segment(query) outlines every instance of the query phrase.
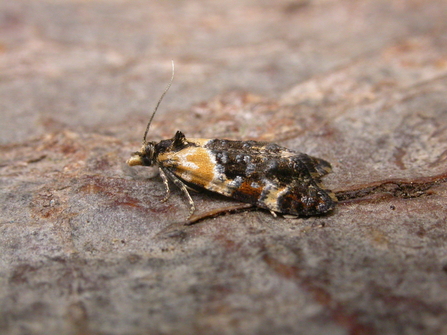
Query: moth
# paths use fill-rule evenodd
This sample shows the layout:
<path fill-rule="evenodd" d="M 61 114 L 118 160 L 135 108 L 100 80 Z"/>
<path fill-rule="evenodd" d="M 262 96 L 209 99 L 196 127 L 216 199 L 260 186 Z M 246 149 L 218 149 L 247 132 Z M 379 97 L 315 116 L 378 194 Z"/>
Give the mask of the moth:
<path fill-rule="evenodd" d="M 296 152 L 272 143 L 255 141 L 239 141 L 219 139 L 187 138 L 181 131 L 177 131 L 173 138 L 156 142 L 146 140 L 150 125 L 164 96 L 171 86 L 174 75 L 174 66 L 172 62 L 172 78 L 158 102 L 147 125 L 141 149 L 133 153 L 127 161 L 127 165 L 157 166 L 166 189 L 166 197 L 161 201 L 166 201 L 170 195 L 169 181 L 173 182 L 189 200 L 190 208 L 188 219 L 195 211 L 194 203 L 188 190 L 208 190 L 270 211 L 274 217 L 278 213 L 300 216 L 312 216 L 326 213 L 335 207 L 336 197 L 331 191 L 321 186 L 321 178 L 332 170 L 330 163 L 322 159 Z"/>

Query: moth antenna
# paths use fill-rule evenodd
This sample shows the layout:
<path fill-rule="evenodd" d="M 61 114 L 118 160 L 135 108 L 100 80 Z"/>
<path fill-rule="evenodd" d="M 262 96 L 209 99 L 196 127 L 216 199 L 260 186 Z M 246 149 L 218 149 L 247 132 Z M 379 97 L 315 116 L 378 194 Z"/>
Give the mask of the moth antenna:
<path fill-rule="evenodd" d="M 160 98 L 157 103 L 155 108 L 147 125 L 144 135 L 143 140 L 143 144 L 146 144 L 146 139 L 148 131 L 149 131 L 150 125 L 159 107 L 159 106 L 168 90 L 169 90 L 172 84 L 174 77 L 174 62 L 172 59 L 172 73 L 171 78 L 169 83 L 166 87 Z"/>

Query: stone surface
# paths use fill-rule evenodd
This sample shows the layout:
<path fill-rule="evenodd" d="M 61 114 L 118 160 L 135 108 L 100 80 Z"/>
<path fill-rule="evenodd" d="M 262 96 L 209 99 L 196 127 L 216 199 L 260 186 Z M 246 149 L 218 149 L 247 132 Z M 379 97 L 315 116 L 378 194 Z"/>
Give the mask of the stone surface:
<path fill-rule="evenodd" d="M 447 20 L 447 6 L 444 1 L 264 1 L 260 0 L 228 1 L 35 1 L 18 0 L 0 2 L 0 202 L 0 334 L 447 334 Z M 176 62 L 176 79 L 148 133 L 151 140 L 171 138 L 178 128 L 190 137 L 214 137 L 267 140 L 332 161 L 334 171 L 324 179 L 325 185 L 335 190 L 341 201 L 335 211 L 327 216 L 298 219 L 274 218 L 266 211 L 254 210 L 204 218 L 191 226 L 182 225 L 189 211 L 186 199 L 175 189 L 168 202 L 161 202 L 165 187 L 153 169 L 128 167 L 124 162 L 139 146 L 150 113 L 170 77 L 170 59 Z M 215 194 L 192 194 L 200 215 L 239 205 Z"/>

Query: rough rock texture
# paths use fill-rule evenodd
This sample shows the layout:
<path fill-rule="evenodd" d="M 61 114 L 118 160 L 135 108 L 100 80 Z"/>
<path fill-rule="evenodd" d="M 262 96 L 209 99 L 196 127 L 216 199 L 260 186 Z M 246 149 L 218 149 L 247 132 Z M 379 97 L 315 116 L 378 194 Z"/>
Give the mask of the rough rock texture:
<path fill-rule="evenodd" d="M 447 328 L 447 19 L 446 1 L 387 1 L 197 0 L 138 1 L 17 0 L 0 2 L 0 292 L 0 334 L 446 334 Z M 171 58 L 176 61 L 176 78 L 148 134 L 151 140 L 170 138 L 178 128 L 188 136 L 267 140 L 332 161 L 334 172 L 324 179 L 325 185 L 335 190 L 341 202 L 330 215 L 303 219 L 273 218 L 267 211 L 251 210 L 209 218 L 204 214 L 239 204 L 211 193 L 193 194 L 201 221 L 189 226 L 183 225 L 189 206 L 179 190 L 163 203 L 164 186 L 154 169 L 129 167 L 124 164 L 130 153 L 138 149 L 149 114 L 169 79 Z"/>

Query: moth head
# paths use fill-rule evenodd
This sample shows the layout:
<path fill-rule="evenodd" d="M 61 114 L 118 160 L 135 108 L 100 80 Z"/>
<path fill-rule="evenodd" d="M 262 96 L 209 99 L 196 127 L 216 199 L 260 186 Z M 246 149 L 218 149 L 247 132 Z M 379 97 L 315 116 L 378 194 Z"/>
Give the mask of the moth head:
<path fill-rule="evenodd" d="M 138 165 L 149 166 L 155 165 L 156 161 L 155 156 L 155 142 L 148 142 L 143 144 L 140 150 L 141 151 L 134 152 L 131 156 L 126 162 L 129 166 L 134 166 Z"/>

